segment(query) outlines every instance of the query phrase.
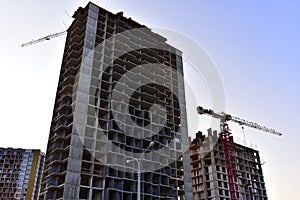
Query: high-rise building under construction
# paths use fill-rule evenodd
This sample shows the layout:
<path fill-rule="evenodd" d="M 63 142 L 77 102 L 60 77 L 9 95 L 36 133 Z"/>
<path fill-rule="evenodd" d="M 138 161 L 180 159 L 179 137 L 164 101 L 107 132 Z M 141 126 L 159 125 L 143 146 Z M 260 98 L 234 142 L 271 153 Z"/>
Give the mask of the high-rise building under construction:
<path fill-rule="evenodd" d="M 166 43 L 166 38 L 152 32 L 149 28 L 123 16 L 122 12 L 115 14 L 90 3 L 84 8 L 80 8 L 73 14 L 74 20 L 68 30 L 56 97 L 47 149 L 40 199 L 95 199 L 116 200 L 121 199 L 128 200 L 137 199 L 139 182 L 141 187 L 140 192 L 142 199 L 192 199 L 192 191 L 190 163 L 188 150 L 189 144 L 186 119 L 182 59 L 180 51 Z"/>
<path fill-rule="evenodd" d="M 218 135 L 216 131 L 212 132 L 209 128 L 207 137 L 200 132 L 197 133 L 195 138 L 190 145 L 190 152 L 192 176 L 193 194 L 193 199 L 196 200 L 217 199 L 224 200 L 252 200 L 256 199 L 263 200 L 269 199 L 267 197 L 265 184 L 261 166 L 260 156 L 258 151 L 236 143 L 234 143 L 232 136 L 227 137 L 228 141 L 224 141 L 223 137 Z"/>

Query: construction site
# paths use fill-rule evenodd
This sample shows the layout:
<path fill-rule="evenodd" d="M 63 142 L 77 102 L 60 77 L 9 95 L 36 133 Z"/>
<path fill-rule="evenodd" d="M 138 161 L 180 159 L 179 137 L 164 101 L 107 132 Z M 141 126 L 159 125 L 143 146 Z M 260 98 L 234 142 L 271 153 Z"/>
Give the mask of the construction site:
<path fill-rule="evenodd" d="M 220 120 L 220 132 L 210 129 L 206 135 L 199 131 L 193 141 L 188 137 L 182 52 L 169 44 L 166 38 L 153 32 L 147 27 L 129 18 L 124 17 L 122 12 L 114 14 L 92 3 L 88 3 L 85 8 L 80 7 L 73 15 L 74 20 L 68 29 L 22 45 L 24 47 L 67 34 L 49 136 L 39 199 L 71 199 L 152 200 L 193 200 L 268 200 L 259 151 L 234 142 L 228 123 L 231 122 L 281 137 L 281 133 L 273 129 L 224 113 L 219 113 L 197 106 L 198 115 L 206 115 Z M 158 109 L 153 108 L 153 104 L 160 105 Z"/>
<path fill-rule="evenodd" d="M 190 148 L 190 158 L 192 174 L 193 194 L 193 199 L 196 200 L 212 199 L 231 200 L 245 200 L 268 199 L 264 179 L 261 160 L 258 151 L 240 144 L 235 143 L 233 136 L 229 128 L 228 122 L 231 121 L 240 125 L 244 128 L 245 126 L 275 135 L 281 136 L 283 134 L 268 127 L 224 113 L 217 113 L 210 109 L 206 109 L 201 106 L 197 107 L 198 114 L 203 115 L 207 115 L 220 120 L 220 124 L 221 132 L 213 131 L 209 128 L 206 136 L 199 131 L 191 143 Z"/>

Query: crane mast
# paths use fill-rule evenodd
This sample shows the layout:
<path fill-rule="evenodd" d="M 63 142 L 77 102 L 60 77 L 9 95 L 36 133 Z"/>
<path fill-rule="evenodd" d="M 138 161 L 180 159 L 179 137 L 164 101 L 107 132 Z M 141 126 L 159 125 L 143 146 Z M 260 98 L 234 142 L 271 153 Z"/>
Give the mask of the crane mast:
<path fill-rule="evenodd" d="M 50 34 L 42 38 L 35 40 L 33 40 L 29 42 L 23 44 L 20 46 L 24 47 L 35 44 L 41 42 L 46 41 L 44 40 L 49 40 L 53 38 L 61 36 L 67 33 L 67 31 L 61 31 L 63 32 L 53 33 L 55 34 Z"/>
<path fill-rule="evenodd" d="M 215 118 L 220 119 L 220 125 L 221 131 L 220 136 L 219 136 L 224 148 L 224 152 L 226 161 L 226 165 L 228 176 L 229 188 L 230 196 L 231 200 L 238 200 L 239 198 L 238 187 L 237 177 L 237 173 L 235 164 L 235 160 L 233 154 L 233 144 L 234 146 L 233 138 L 231 135 L 227 121 L 232 121 L 239 124 L 240 125 L 242 125 L 276 135 L 280 136 L 283 134 L 273 129 L 269 128 L 265 126 L 260 125 L 256 123 L 245 120 L 225 113 L 226 112 L 217 113 L 210 109 L 204 109 L 203 107 L 199 106 L 197 108 L 198 114 L 204 114 Z"/>

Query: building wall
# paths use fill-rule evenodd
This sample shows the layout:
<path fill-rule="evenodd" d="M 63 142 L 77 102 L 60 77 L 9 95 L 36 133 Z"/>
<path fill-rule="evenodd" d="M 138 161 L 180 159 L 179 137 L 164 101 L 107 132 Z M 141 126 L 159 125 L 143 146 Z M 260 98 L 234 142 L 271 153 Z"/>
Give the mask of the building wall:
<path fill-rule="evenodd" d="M 0 199 L 15 199 L 27 199 L 25 200 L 37 199 L 40 187 L 40 183 L 41 173 L 44 161 L 44 154 L 39 150 L 22 149 L 4 148 L 0 148 Z"/>
<path fill-rule="evenodd" d="M 41 199 L 137 199 L 137 174 L 135 161 L 127 164 L 126 160 L 135 158 L 135 154 L 140 154 L 147 149 L 152 140 L 155 144 L 145 154 L 141 162 L 144 170 L 142 174 L 142 193 L 143 199 L 177 199 L 179 196 L 184 199 L 191 199 L 191 190 L 189 156 L 182 156 L 183 152 L 188 155 L 188 144 L 182 63 L 181 52 L 166 43 L 166 39 L 152 32 L 146 27 L 130 19 L 123 17 L 122 13 L 113 14 L 89 2 L 86 8 L 79 8 L 74 15 L 74 20 L 68 31 L 61 71 L 54 109 L 47 150 L 45 170 L 43 175 Z M 167 113 L 153 112 L 150 117 L 148 111 L 153 104 L 159 104 Z M 155 122 L 156 126 L 149 125 L 150 119 Z"/>
<path fill-rule="evenodd" d="M 232 199 L 230 191 L 230 188 L 228 172 L 226 164 L 226 159 L 223 142 L 219 138 L 216 131 L 212 132 L 209 128 L 208 132 L 208 136 L 202 135 L 202 133 L 198 133 L 196 137 L 191 144 L 190 149 L 190 153 L 192 172 L 193 194 L 193 200 L 216 199 Z M 258 151 L 236 143 L 231 143 L 236 176 L 235 181 L 237 188 L 237 199 L 243 200 L 254 199 L 268 199 L 267 197 L 265 185 Z"/>

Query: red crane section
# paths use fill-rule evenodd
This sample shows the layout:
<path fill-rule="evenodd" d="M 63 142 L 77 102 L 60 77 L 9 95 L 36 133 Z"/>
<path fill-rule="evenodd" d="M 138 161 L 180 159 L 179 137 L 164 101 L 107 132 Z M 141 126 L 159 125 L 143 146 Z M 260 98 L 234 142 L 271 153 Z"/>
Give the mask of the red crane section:
<path fill-rule="evenodd" d="M 233 136 L 229 136 L 232 134 L 229 131 L 228 125 L 226 123 L 222 125 L 221 124 L 222 131 L 220 134 L 220 138 L 222 142 L 224 149 L 226 164 L 227 171 L 228 177 L 229 187 L 231 200 L 237 200 L 239 196 L 238 192 L 237 181 L 236 172 L 236 168 L 234 158 L 232 154 L 233 150 Z"/>

